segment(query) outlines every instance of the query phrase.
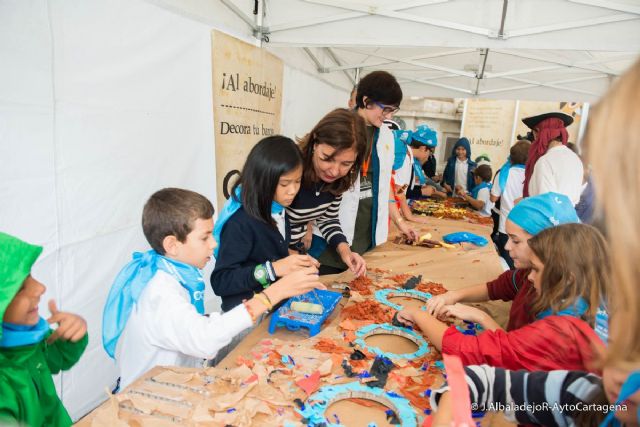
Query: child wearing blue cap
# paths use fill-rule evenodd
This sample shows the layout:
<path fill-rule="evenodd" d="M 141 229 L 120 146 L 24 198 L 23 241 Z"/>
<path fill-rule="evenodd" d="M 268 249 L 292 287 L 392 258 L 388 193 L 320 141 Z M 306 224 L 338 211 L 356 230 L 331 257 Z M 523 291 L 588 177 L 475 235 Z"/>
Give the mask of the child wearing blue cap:
<path fill-rule="evenodd" d="M 424 169 L 425 164 L 433 157 L 432 152 L 437 145 L 437 133 L 427 125 L 420 125 L 412 135 L 412 139 L 410 145 L 414 160 L 413 169 L 413 179 L 407 190 L 407 198 L 414 199 L 419 199 L 426 196 L 434 196 L 444 198 L 446 197 L 446 190 L 429 176 L 427 174 Z"/>
<path fill-rule="evenodd" d="M 394 189 L 394 200 L 400 215 L 406 220 L 425 224 L 429 222 L 427 218 L 421 216 L 413 215 L 407 201 L 408 195 L 414 186 L 413 182 L 417 180 L 424 183 L 425 178 L 419 162 L 419 157 L 414 156 L 416 153 L 413 147 L 418 146 L 424 147 L 423 143 L 419 142 L 415 137 L 420 137 L 418 133 L 408 130 L 395 130 L 395 151 L 392 178 L 392 185 Z M 428 186 L 429 193 L 420 193 L 420 184 L 418 184 L 418 197 L 411 198 L 420 198 L 424 195 L 431 195 L 434 189 Z M 435 138 L 435 132 L 432 137 Z"/>
<path fill-rule="evenodd" d="M 450 291 L 432 298 L 427 304 L 427 312 L 437 317 L 442 314 L 444 306 L 451 305 L 461 302 L 481 302 L 491 300 L 497 300 L 512 301 L 507 328 L 507 331 L 515 330 L 535 320 L 530 312 L 531 291 L 533 284 L 528 278 L 531 266 L 531 253 L 528 243 L 529 239 L 545 229 L 561 224 L 579 222 L 578 218 L 572 203 L 565 195 L 554 193 L 546 193 L 541 195 L 524 199 L 511 210 L 505 226 L 509 237 L 506 248 L 513 259 L 516 269 L 506 271 L 493 281 L 462 289 Z M 468 310 L 477 310 L 477 316 L 484 312 L 468 306 Z"/>

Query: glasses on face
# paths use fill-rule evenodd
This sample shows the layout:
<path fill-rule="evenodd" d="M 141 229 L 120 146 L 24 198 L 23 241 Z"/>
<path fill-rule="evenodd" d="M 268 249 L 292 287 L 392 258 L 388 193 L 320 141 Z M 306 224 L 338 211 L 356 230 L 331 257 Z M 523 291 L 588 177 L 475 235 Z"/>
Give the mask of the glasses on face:
<path fill-rule="evenodd" d="M 380 103 L 376 101 L 373 101 L 373 103 L 382 109 L 382 113 L 386 115 L 389 114 L 393 114 L 397 112 L 400 108 L 397 106 L 387 105 Z"/>

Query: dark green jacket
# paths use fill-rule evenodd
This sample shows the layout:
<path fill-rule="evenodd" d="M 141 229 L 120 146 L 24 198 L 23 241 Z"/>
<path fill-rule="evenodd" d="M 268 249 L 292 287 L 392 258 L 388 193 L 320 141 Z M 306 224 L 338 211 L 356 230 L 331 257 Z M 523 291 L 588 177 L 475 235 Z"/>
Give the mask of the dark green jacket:
<path fill-rule="evenodd" d="M 37 344 L 8 348 L 0 348 L 0 425 L 24 425 L 32 427 L 47 426 L 70 426 L 72 421 L 57 394 L 51 374 L 56 374 L 62 370 L 68 370 L 79 360 L 88 343 L 87 333 L 81 340 L 75 343 L 67 341 L 58 340 L 50 345 L 46 343 L 46 338 Z M 53 332 L 49 331 L 47 337 Z"/>

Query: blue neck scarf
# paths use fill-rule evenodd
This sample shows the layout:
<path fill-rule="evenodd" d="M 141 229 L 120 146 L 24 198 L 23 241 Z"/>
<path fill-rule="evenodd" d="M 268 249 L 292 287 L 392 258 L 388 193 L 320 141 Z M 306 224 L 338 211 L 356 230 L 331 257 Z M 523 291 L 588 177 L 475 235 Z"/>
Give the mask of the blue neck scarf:
<path fill-rule="evenodd" d="M 563 316 L 569 316 L 579 318 L 583 316 L 586 312 L 588 308 L 588 304 L 586 302 L 582 297 L 578 297 L 573 305 L 566 308 L 557 312 L 552 312 L 551 308 L 537 314 L 537 319 L 544 319 L 544 318 L 552 315 Z"/>
<path fill-rule="evenodd" d="M 200 270 L 191 265 L 174 260 L 158 254 L 155 250 L 150 250 L 144 253 L 135 252 L 132 260 L 119 273 L 112 286 L 106 302 L 103 314 L 103 347 L 110 357 L 115 358 L 115 351 L 117 342 L 125 327 L 132 310 L 149 282 L 159 270 L 167 273 L 172 276 L 189 292 L 191 303 L 200 314 L 204 314 L 204 282 Z"/>
<path fill-rule="evenodd" d="M 583 298 L 579 297 L 574 305 L 567 308 L 556 313 L 552 313 L 550 308 L 540 313 L 536 316 L 539 320 L 551 315 L 568 316 L 579 318 L 586 313 L 588 306 Z M 597 311 L 593 329 L 606 346 L 608 342 L 608 313 L 604 304 L 602 302 Z"/>
<path fill-rule="evenodd" d="M 414 172 L 414 173 L 419 180 L 419 182 L 421 186 L 425 184 L 426 182 L 426 178 L 424 172 L 420 163 L 418 159 L 414 158 L 413 168 Z"/>
<path fill-rule="evenodd" d="M 35 344 L 43 340 L 50 329 L 49 325 L 44 318 L 40 317 L 38 323 L 34 325 L 21 325 L 4 322 L 2 322 L 2 336 L 0 339 L 0 348 L 5 348 L 23 346 Z"/>
<path fill-rule="evenodd" d="M 241 198 L 241 186 L 238 186 L 235 191 L 235 197 L 231 196 L 225 203 L 219 215 L 214 227 L 214 238 L 218 245 L 214 250 L 214 257 L 217 258 L 221 241 L 221 233 L 225 224 L 234 213 L 242 207 Z M 285 207 L 272 200 L 271 209 L 272 216 L 274 214 L 281 214 Z"/>
<path fill-rule="evenodd" d="M 492 185 L 490 182 L 482 182 L 474 187 L 471 191 L 471 194 L 472 198 L 476 199 L 478 198 L 478 194 L 481 189 L 486 188 L 491 189 Z"/>
<path fill-rule="evenodd" d="M 499 178 L 498 182 L 499 182 L 500 189 L 503 193 L 505 190 L 507 181 L 509 174 L 511 168 L 525 169 L 525 165 L 519 164 L 512 164 L 509 156 L 505 163 L 500 169 Z"/>
<path fill-rule="evenodd" d="M 622 386 L 617 400 L 614 404 L 619 405 L 631 396 L 640 390 L 640 370 L 632 372 Z M 609 426 L 618 427 L 622 425 L 615 417 L 615 411 L 610 411 L 607 416 L 600 425 L 600 427 L 607 427 Z M 636 420 L 640 422 L 640 407 L 636 415 Z"/>

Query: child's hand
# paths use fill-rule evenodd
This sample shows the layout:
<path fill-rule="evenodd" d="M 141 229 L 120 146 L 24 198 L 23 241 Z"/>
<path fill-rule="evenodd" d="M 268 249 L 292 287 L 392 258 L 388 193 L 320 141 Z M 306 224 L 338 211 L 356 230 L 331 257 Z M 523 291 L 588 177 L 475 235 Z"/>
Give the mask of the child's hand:
<path fill-rule="evenodd" d="M 297 271 L 287 275 L 274 283 L 263 292 L 267 294 L 271 301 L 275 304 L 287 298 L 306 293 L 314 289 L 326 290 L 326 286 L 319 281 L 318 270 L 314 267 L 309 267 Z"/>
<path fill-rule="evenodd" d="M 410 308 L 406 308 L 398 312 L 396 317 L 399 322 L 404 324 L 408 326 L 414 327 L 416 314 L 420 311 L 415 309 Z"/>
<path fill-rule="evenodd" d="M 455 291 L 450 291 L 443 294 L 434 296 L 427 301 L 426 306 L 426 312 L 435 317 L 440 317 L 444 311 L 444 307 L 457 303 L 459 299 Z"/>
<path fill-rule="evenodd" d="M 417 232 L 404 221 L 402 221 L 397 227 L 402 233 L 408 241 L 413 242 L 417 241 L 418 240 L 418 236 Z"/>
<path fill-rule="evenodd" d="M 291 255 L 272 263 L 275 273 L 277 277 L 282 277 L 304 268 L 313 267 L 317 269 L 320 264 L 316 259 L 308 255 Z"/>
<path fill-rule="evenodd" d="M 443 313 L 447 316 L 476 323 L 483 323 L 486 316 L 487 316 L 485 312 L 477 308 L 469 306 L 464 304 L 456 303 L 457 304 L 445 306 L 443 309 Z"/>
<path fill-rule="evenodd" d="M 51 317 L 46 321 L 50 324 L 57 323 L 59 326 L 50 336 L 47 340 L 48 345 L 59 339 L 66 341 L 76 342 L 83 338 L 87 331 L 87 326 L 85 320 L 79 316 L 71 313 L 58 311 L 55 301 L 53 299 L 49 301 L 49 309 L 51 313 Z"/>
<path fill-rule="evenodd" d="M 433 195 L 435 190 L 434 187 L 433 187 L 429 185 L 425 185 L 421 187 L 421 192 L 422 196 L 428 197 Z"/>

